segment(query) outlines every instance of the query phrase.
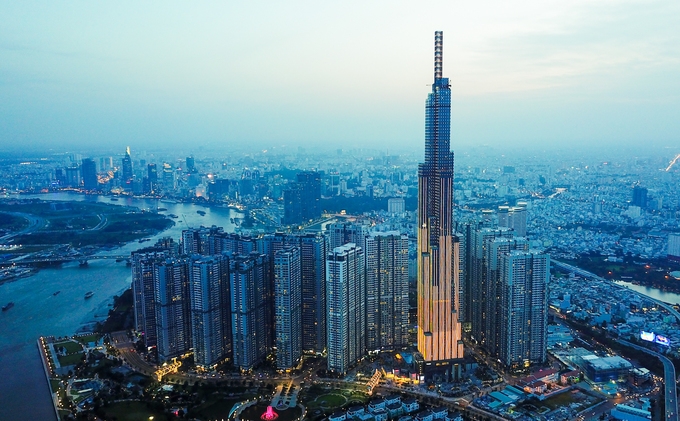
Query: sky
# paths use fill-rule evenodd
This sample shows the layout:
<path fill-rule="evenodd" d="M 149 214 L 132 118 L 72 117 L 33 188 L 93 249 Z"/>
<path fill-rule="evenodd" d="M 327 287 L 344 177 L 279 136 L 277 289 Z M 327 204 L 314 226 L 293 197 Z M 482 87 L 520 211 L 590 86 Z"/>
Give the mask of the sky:
<path fill-rule="evenodd" d="M 134 148 L 255 145 L 370 147 L 381 149 L 422 149 L 424 140 L 424 102 L 433 79 L 433 31 L 444 30 L 444 76 L 450 78 L 452 89 L 451 148 L 486 145 L 503 148 L 645 145 L 680 148 L 680 1 L 635 0 L 375 1 L 217 1 L 213 2 L 145 1 L 25 1 L 0 1 L 0 150 L 23 148 Z"/>

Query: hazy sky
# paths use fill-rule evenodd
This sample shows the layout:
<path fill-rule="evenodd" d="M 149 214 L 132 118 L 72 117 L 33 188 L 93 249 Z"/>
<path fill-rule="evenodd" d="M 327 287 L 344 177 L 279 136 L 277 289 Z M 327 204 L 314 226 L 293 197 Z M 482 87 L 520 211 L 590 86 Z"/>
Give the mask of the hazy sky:
<path fill-rule="evenodd" d="M 444 75 L 452 80 L 452 147 L 522 145 L 643 144 L 680 147 L 680 1 L 570 0 L 365 2 L 280 1 L 152 2 L 98 1 L 36 2 L 0 1 L 0 149 L 45 145 L 56 148 L 105 145 L 142 147 L 243 144 L 325 146 L 331 144 L 423 148 L 424 102 L 433 78 L 433 31 L 444 30 Z"/>

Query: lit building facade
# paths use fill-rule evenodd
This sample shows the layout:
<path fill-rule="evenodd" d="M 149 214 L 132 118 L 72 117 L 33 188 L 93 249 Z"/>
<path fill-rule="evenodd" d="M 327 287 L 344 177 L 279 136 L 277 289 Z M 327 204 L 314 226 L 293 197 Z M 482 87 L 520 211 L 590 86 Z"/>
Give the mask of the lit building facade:
<path fill-rule="evenodd" d="M 364 244 L 366 280 L 366 310 L 367 314 L 366 331 L 367 348 L 370 351 L 403 347 L 408 344 L 408 317 L 409 313 L 408 288 L 408 237 L 397 232 L 387 232 L 385 233 L 373 233 L 366 237 Z"/>
<path fill-rule="evenodd" d="M 274 307 L 276 350 L 276 364 L 278 369 L 286 371 L 296 367 L 302 355 L 301 308 L 301 272 L 300 251 L 298 247 L 289 246 L 275 253 L 274 260 Z"/>
<path fill-rule="evenodd" d="M 547 286 L 549 279 L 549 272 L 550 260 L 549 255 L 537 252 L 517 251 L 512 251 L 501 256 L 500 261 L 500 281 L 501 285 L 500 298 L 500 322 L 501 338 L 498 357 L 506 366 L 519 368 L 528 366 L 534 363 L 541 363 L 546 360 L 547 338 L 547 317 L 548 313 L 547 296 Z"/>
<path fill-rule="evenodd" d="M 362 247 L 349 243 L 334 249 L 328 255 L 326 263 L 327 325 L 327 364 L 328 370 L 342 374 L 346 373 L 366 352 L 365 331 L 365 293 L 364 259 Z"/>
<path fill-rule="evenodd" d="M 463 345 L 459 318 L 458 299 L 454 296 L 459 290 L 459 243 L 452 230 L 454 156 L 450 149 L 450 115 L 451 93 L 448 78 L 442 78 L 443 33 L 438 31 L 435 36 L 434 84 L 426 102 L 425 161 L 418 167 L 418 248 L 417 252 L 418 278 L 418 350 L 427 364 L 440 365 L 463 357 Z"/>

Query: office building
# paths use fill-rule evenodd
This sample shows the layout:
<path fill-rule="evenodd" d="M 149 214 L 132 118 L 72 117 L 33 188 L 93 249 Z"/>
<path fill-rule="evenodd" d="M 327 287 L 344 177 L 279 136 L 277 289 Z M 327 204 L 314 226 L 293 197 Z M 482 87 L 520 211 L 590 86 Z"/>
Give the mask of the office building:
<path fill-rule="evenodd" d="M 668 259 L 673 261 L 680 262 L 680 234 L 674 234 L 670 233 L 668 237 L 667 256 Z"/>
<path fill-rule="evenodd" d="M 366 282 L 366 311 L 367 315 L 366 328 L 366 338 L 368 351 L 390 349 L 396 349 L 408 345 L 409 286 L 408 281 L 408 237 L 397 232 L 386 232 L 384 233 L 373 233 L 365 238 L 364 247 Z"/>
<path fill-rule="evenodd" d="M 154 193 L 158 191 L 159 186 L 158 182 L 158 178 L 157 167 L 155 163 L 151 163 L 147 165 L 148 192 L 149 193 Z"/>
<path fill-rule="evenodd" d="M 535 363 L 542 363 L 546 360 L 547 338 L 547 316 L 548 312 L 547 297 L 547 286 L 549 279 L 549 256 L 538 252 L 516 251 L 512 251 L 502 255 L 500 259 L 500 281 L 501 285 L 500 298 L 501 304 L 500 313 L 501 341 L 498 356 L 502 363 L 511 368 L 523 368 Z"/>
<path fill-rule="evenodd" d="M 133 173 L 133 169 L 132 160 L 130 152 L 130 148 L 129 145 L 126 149 L 126 152 L 122 160 L 122 172 L 121 185 L 129 191 L 132 187 Z"/>
<path fill-rule="evenodd" d="M 326 297 L 327 311 L 327 369 L 344 375 L 366 352 L 365 331 L 366 314 L 365 309 L 365 292 L 364 261 L 363 250 L 352 242 L 334 249 L 329 253 L 326 263 Z"/>
<path fill-rule="evenodd" d="M 288 246 L 276 252 L 274 258 L 274 305 L 276 357 L 276 365 L 279 370 L 288 371 L 294 368 L 299 362 L 302 355 L 301 302 L 301 273 L 300 250 L 297 246 Z"/>
<path fill-rule="evenodd" d="M 98 180 L 97 174 L 96 163 L 93 159 L 87 158 L 82 160 L 81 167 L 81 171 L 83 182 L 83 189 L 93 191 L 99 189 Z"/>
<path fill-rule="evenodd" d="M 396 214 L 400 214 L 405 212 L 406 211 L 405 204 L 405 199 L 401 197 L 397 198 L 389 198 L 388 201 L 388 210 L 387 208 L 388 213 L 393 215 Z"/>
<path fill-rule="evenodd" d="M 294 183 L 290 183 L 289 187 L 283 191 L 284 207 L 284 214 L 282 223 L 287 225 L 304 223 L 317 218 L 321 216 L 321 177 L 320 173 L 313 171 L 306 171 L 297 174 L 297 181 Z"/>
<path fill-rule="evenodd" d="M 458 298 L 454 296 L 459 290 L 459 241 L 453 234 L 452 224 L 454 157 L 450 149 L 450 119 L 451 91 L 448 79 L 442 77 L 443 32 L 437 31 L 435 35 L 434 83 L 426 102 L 425 161 L 418 166 L 418 247 L 417 251 L 418 279 L 418 349 L 429 369 L 443 369 L 445 376 L 455 375 L 448 367 L 455 360 L 463 358 L 463 345 L 459 317 Z"/>
<path fill-rule="evenodd" d="M 648 189 L 642 186 L 636 185 L 633 189 L 633 195 L 631 205 L 636 206 L 644 210 L 647 206 L 648 196 Z"/>

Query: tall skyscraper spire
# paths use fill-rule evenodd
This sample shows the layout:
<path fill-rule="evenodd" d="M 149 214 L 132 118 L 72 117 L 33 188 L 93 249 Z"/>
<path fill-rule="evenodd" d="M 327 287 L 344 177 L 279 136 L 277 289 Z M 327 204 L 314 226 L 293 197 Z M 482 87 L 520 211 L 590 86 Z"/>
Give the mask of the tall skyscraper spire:
<path fill-rule="evenodd" d="M 435 45 L 434 68 L 434 80 L 436 81 L 442 79 L 443 67 L 443 31 L 435 31 Z"/>
<path fill-rule="evenodd" d="M 450 149 L 450 115 L 451 93 L 448 78 L 442 78 L 443 33 L 437 30 L 435 37 L 434 83 L 426 101 L 425 162 L 419 165 L 418 235 L 418 349 L 425 361 L 451 362 L 464 356 L 459 315 L 459 301 L 455 295 L 459 290 L 459 246 L 457 237 L 453 236 L 453 226 L 452 222 L 454 157 Z M 435 366 L 453 368 L 453 364 L 435 364 Z M 448 375 L 454 375 L 454 371 L 449 371 Z"/>

